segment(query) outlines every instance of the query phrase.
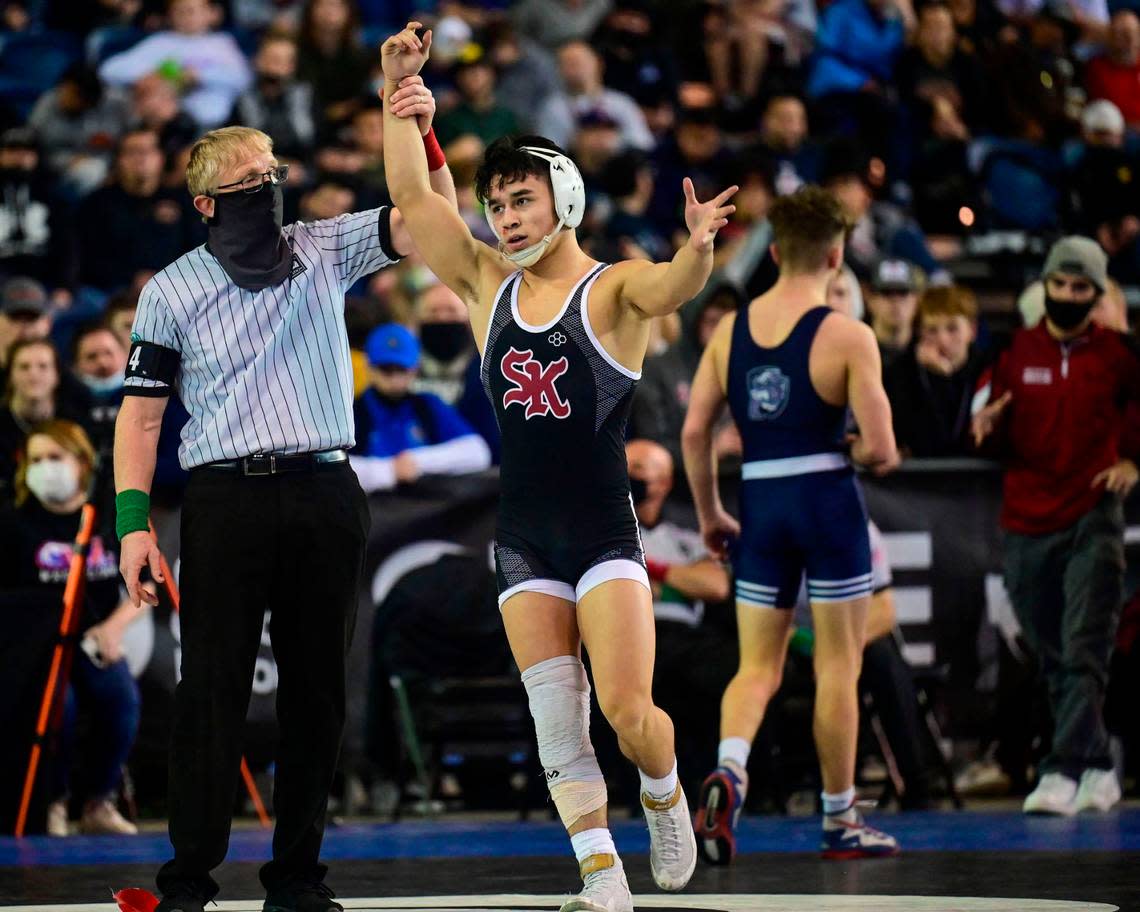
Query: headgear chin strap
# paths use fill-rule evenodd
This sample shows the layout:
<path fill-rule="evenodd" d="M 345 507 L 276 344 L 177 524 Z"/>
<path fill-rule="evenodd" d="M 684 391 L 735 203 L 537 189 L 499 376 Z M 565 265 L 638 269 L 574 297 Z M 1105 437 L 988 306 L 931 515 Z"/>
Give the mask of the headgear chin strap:
<path fill-rule="evenodd" d="M 584 182 L 578 168 L 570 158 L 553 150 L 534 146 L 526 146 L 519 149 L 548 162 L 555 214 L 559 219 L 553 231 L 538 242 L 519 251 L 511 252 L 505 251 L 500 238 L 499 249 L 504 257 L 520 268 L 528 268 L 538 262 L 546 253 L 553 239 L 563 227 L 576 228 L 582 221 L 585 205 Z M 491 211 L 488 207 L 484 212 L 491 231 L 496 231 Z"/>

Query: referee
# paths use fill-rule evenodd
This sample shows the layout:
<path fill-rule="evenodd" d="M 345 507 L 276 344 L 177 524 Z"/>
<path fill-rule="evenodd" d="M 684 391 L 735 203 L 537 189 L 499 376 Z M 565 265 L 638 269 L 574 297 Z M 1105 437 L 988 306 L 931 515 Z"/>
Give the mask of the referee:
<path fill-rule="evenodd" d="M 326 868 L 319 862 L 327 805 L 345 719 L 345 660 L 352 633 L 369 518 L 367 502 L 346 457 L 354 442 L 351 369 L 343 309 L 345 291 L 360 277 L 391 264 L 413 248 L 398 211 L 389 207 L 281 228 L 281 186 L 287 177 L 265 133 L 242 126 L 209 131 L 193 147 L 187 171 L 187 187 L 209 228 L 208 240 L 158 273 L 141 291 L 115 442 L 115 473 L 122 572 L 133 603 L 157 601 L 138 586 L 144 567 L 161 582 L 160 555 L 146 528 L 160 421 L 169 395 L 176 390 L 191 414 L 182 436 L 179 461 L 190 472 L 181 525 L 181 679 L 176 690 L 169 772 L 169 833 L 175 857 L 158 872 L 159 912 L 200 912 L 219 890 L 210 874 L 226 853 L 239 772 L 243 731 L 265 610 L 272 610 L 270 630 L 279 673 L 277 704 L 280 731 L 273 800 L 277 818 L 272 860 L 261 869 L 266 912 L 329 912 L 342 909 L 323 882 Z M 455 204 L 454 186 L 429 126 L 435 107 L 429 91 L 419 82 L 408 86 L 433 164 L 432 187 Z"/>

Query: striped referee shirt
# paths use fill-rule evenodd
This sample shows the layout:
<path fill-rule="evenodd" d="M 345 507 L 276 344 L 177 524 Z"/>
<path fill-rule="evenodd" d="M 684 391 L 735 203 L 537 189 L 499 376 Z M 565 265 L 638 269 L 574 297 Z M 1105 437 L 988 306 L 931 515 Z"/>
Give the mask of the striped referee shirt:
<path fill-rule="evenodd" d="M 155 275 L 142 290 L 133 329 L 133 341 L 163 346 L 180 356 L 173 385 L 191 416 L 182 433 L 179 460 L 184 469 L 260 453 L 288 454 L 354 447 L 353 380 L 344 314 L 344 292 L 358 279 L 398 260 L 390 242 L 389 206 L 306 224 L 299 221 L 283 229 L 293 249 L 293 269 L 289 279 L 254 293 L 236 286 L 205 244 L 191 251 Z M 125 394 L 168 397 L 172 387 L 159 379 L 133 375 L 128 367 Z"/>

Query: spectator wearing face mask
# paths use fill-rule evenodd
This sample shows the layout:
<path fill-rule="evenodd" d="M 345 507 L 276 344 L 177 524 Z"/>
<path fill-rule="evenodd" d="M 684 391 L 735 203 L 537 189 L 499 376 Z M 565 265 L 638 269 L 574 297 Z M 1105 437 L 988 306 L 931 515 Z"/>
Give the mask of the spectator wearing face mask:
<path fill-rule="evenodd" d="M 87 402 L 62 386 L 59 357 L 52 343 L 46 339 L 24 339 L 13 344 L 9 350 L 9 371 L 4 403 L 0 410 L 0 499 L 6 499 L 10 494 L 18 462 L 30 433 L 39 424 L 55 418 L 64 418 L 80 422 L 87 418 Z"/>
<path fill-rule="evenodd" d="M 356 445 L 353 449 L 352 464 L 365 492 L 388 490 L 400 484 L 413 483 L 425 474 L 463 474 L 480 471 L 490 466 L 490 452 L 485 442 L 455 410 L 433 394 L 413 391 L 413 384 L 420 361 L 420 347 L 413 333 L 398 324 L 384 324 L 371 333 L 365 344 L 370 386 L 354 403 Z"/>
<path fill-rule="evenodd" d="M 1136 484 L 1140 454 L 1125 433 L 1126 411 L 1140 401 L 1140 361 L 1133 338 L 1093 323 L 1094 306 L 1108 287 L 1106 253 L 1090 238 L 1069 236 L 1052 245 L 1043 268 L 1046 318 L 1034 328 L 1019 330 L 980 384 L 972 427 L 973 440 L 1005 463 L 1001 523 L 1004 529 L 1006 587 L 1028 644 L 1035 651 L 1047 689 L 1054 727 L 1049 752 L 1040 765 L 1038 785 L 1023 803 L 1025 812 L 1070 815 L 1082 810 L 1108 811 L 1122 794 L 1113 768 L 1103 710 L 1109 662 L 1123 598 L 1123 500 Z"/>
<path fill-rule="evenodd" d="M 487 52 L 496 70 L 497 97 L 512 110 L 525 129 L 532 129 L 548 99 L 561 89 L 559 72 L 550 54 L 534 41 L 520 34 L 509 19 L 489 22 L 484 35 Z"/>
<path fill-rule="evenodd" d="M 678 768 L 698 771 L 718 736 L 718 714 L 706 712 L 709 705 L 716 704 L 737 667 L 737 644 L 732 628 L 706 613 L 706 604 L 724 603 L 730 596 L 728 568 L 709 556 L 697 529 L 669 520 L 662 511 L 672 489 L 675 471 L 671 455 L 661 444 L 645 439 L 630 439 L 626 445 L 631 494 L 639 524 L 653 598 L 657 645 L 653 690 L 663 709 L 676 716 Z M 701 780 L 692 779 L 681 784 L 695 798 Z"/>
<path fill-rule="evenodd" d="M 264 37 L 254 59 L 254 81 L 252 86 L 238 98 L 231 116 L 232 122 L 258 129 L 274 137 L 274 150 L 280 159 L 291 164 L 309 159 L 316 140 L 316 125 L 314 119 L 314 99 L 312 85 L 297 79 L 297 42 L 291 35 L 271 32 Z"/>
<path fill-rule="evenodd" d="M 89 833 L 134 834 L 137 827 L 122 817 L 114 804 L 123 766 L 130 753 L 139 721 L 140 695 L 123 655 L 123 635 L 129 625 L 147 608 L 136 609 L 120 597 L 117 543 L 111 526 L 98 522 L 90 544 L 78 632 L 82 648 L 74 650 L 65 702 L 61 746 L 51 762 L 47 832 L 56 837 L 69 835 L 67 799 L 78 712 L 91 717 L 91 730 L 83 751 L 82 780 L 76 783 L 84 798 L 79 830 Z M 68 576 L 74 541 L 95 468 L 95 450 L 82 428 L 73 422 L 53 420 L 37 425 L 29 437 L 15 478 L 15 506 L 0 512 L 0 607 L 10 634 L 4 642 L 10 648 L 19 648 L 19 630 L 41 624 L 44 612 L 58 617 Z M 7 696 L 19 721 L 5 737 L 31 736 L 43 677 L 37 676 L 35 692 Z M 109 521 L 113 513 L 106 511 L 103 518 Z"/>
<path fill-rule="evenodd" d="M 478 359 L 465 305 L 455 293 L 436 280 L 422 289 L 416 297 L 415 310 L 419 328 L 419 341 L 422 352 L 420 367 L 414 386 L 417 392 L 433 393 L 449 405 L 454 405 L 462 395 L 465 375 L 470 361 Z"/>
<path fill-rule="evenodd" d="M 452 75 L 459 94 L 459 104 L 439 116 L 436 123 L 437 136 L 444 147 L 462 135 L 476 135 L 486 146 L 503 135 L 518 132 L 519 122 L 514 112 L 501 101 L 496 86 L 496 72 L 491 60 L 480 45 L 471 43 L 462 50 L 454 65 Z"/>
<path fill-rule="evenodd" d="M 86 389 L 90 397 L 90 408 L 87 425 L 90 429 L 93 443 L 98 453 L 110 448 L 113 442 L 115 421 L 123 398 L 123 389 L 128 353 L 112 330 L 102 323 L 92 323 L 80 328 L 73 337 L 72 346 L 73 373 Z"/>
<path fill-rule="evenodd" d="M 951 286 L 927 289 L 919 300 L 916 342 L 885 371 L 884 384 L 890 400 L 897 445 L 905 455 L 918 458 L 964 456 L 972 450 L 969 435 L 971 400 L 983 366 L 981 357 L 973 345 L 976 337 L 977 305 L 973 294 L 966 288 Z"/>

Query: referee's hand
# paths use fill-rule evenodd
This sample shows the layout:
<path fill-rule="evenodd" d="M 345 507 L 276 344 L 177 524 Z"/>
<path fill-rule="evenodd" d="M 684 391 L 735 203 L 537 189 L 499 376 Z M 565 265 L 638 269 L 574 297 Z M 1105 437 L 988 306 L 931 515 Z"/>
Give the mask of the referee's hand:
<path fill-rule="evenodd" d="M 139 579 L 142 569 L 148 566 L 153 579 L 160 584 L 165 582 L 162 566 L 162 557 L 156 541 L 149 531 L 137 531 L 127 534 L 120 542 L 120 570 L 126 585 L 129 601 L 135 609 L 140 608 L 141 601 L 153 606 L 158 606 L 158 598 L 157 594 L 142 586 Z"/>

